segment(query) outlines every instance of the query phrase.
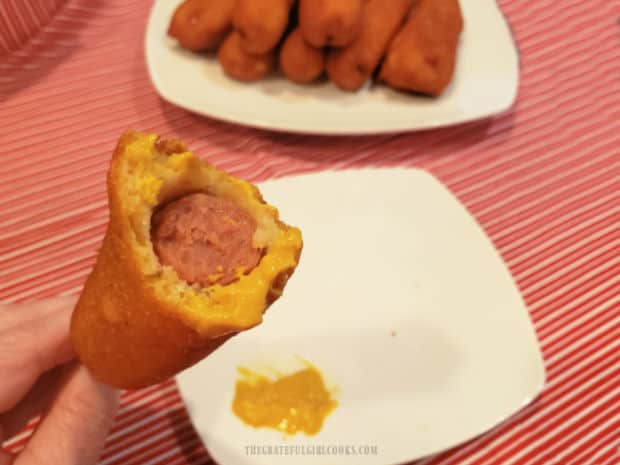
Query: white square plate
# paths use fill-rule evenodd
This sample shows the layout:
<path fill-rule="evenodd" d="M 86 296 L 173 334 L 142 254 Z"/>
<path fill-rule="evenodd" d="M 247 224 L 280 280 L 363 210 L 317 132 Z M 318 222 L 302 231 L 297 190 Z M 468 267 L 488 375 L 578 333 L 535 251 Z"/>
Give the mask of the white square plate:
<path fill-rule="evenodd" d="M 179 386 L 195 425 L 214 459 L 222 465 L 296 464 L 331 465 L 384 465 L 404 462 L 454 446 L 493 427 L 531 401 L 544 386 L 545 373 L 540 351 L 527 310 L 509 273 L 484 232 L 449 191 L 432 176 L 419 170 L 367 170 L 314 174 L 268 182 L 261 187 L 266 200 L 279 207 L 283 219 L 302 228 L 305 244 L 299 268 L 287 287 L 284 296 L 266 314 L 262 325 L 233 338 L 207 359 L 178 377 Z M 245 426 L 231 411 L 237 366 L 272 366 L 290 370 L 299 356 L 315 364 L 325 375 L 328 385 L 337 387 L 339 405 L 327 419 L 321 432 L 313 437 L 298 435 L 284 440 L 279 432 Z M 377 456 L 300 456 L 246 455 L 246 445 L 376 445 Z"/>
<path fill-rule="evenodd" d="M 397 92 L 382 86 L 374 86 L 353 94 L 342 92 L 329 83 L 310 86 L 299 86 L 277 76 L 251 85 L 240 83 L 226 77 L 216 60 L 184 51 L 165 35 L 169 21 L 180 0 L 156 0 L 152 10 L 146 35 L 146 58 L 151 79 L 160 95 L 170 102 L 194 112 L 227 121 L 256 127 L 293 132 L 323 134 L 366 134 L 415 130 L 455 124 L 490 116 L 508 109 L 515 100 L 518 84 L 518 55 L 508 26 L 495 0 L 460 0 L 465 24 L 458 53 L 457 65 L 452 84 L 441 98 L 433 99 Z"/>

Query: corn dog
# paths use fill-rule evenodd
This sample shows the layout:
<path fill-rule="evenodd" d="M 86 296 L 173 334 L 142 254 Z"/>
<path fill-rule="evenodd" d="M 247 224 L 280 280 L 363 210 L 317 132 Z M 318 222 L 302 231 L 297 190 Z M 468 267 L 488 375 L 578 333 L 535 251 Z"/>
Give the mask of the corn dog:
<path fill-rule="evenodd" d="M 451 80 L 454 72 L 458 42 L 463 25 L 461 12 L 458 0 L 420 0 L 406 23 L 393 40 L 388 50 L 380 72 L 380 78 L 391 86 L 402 89 L 437 96 L 441 95 Z"/>
<path fill-rule="evenodd" d="M 302 84 L 310 83 L 318 78 L 323 72 L 325 68 L 325 54 L 324 50 L 315 48 L 305 42 L 300 29 L 298 27 L 288 36 L 284 42 L 280 52 L 279 61 L 280 68 L 283 74 L 289 79 L 294 82 Z"/>
<path fill-rule="evenodd" d="M 225 73 L 234 79 L 246 82 L 251 82 L 259 80 L 269 74 L 274 70 L 276 62 L 275 52 L 270 52 L 260 55 L 252 55 L 246 52 L 242 46 L 242 39 L 240 35 L 237 31 L 233 31 L 224 41 L 218 52 L 218 59 Z"/>
<path fill-rule="evenodd" d="M 363 6 L 363 19 L 360 34 L 347 46 L 341 49 L 332 49 L 328 55 L 327 64 L 327 72 L 330 80 L 340 88 L 344 90 L 355 91 L 362 87 L 371 77 L 388 47 L 389 43 L 405 20 L 413 4 L 413 0 L 391 0 L 387 3 L 383 0 L 368 0 Z"/>
<path fill-rule="evenodd" d="M 168 29 L 168 33 L 171 37 L 176 38 L 182 47 L 192 51 L 214 50 L 231 29 L 233 12 L 236 0 L 185 0 L 175 11 Z"/>
<path fill-rule="evenodd" d="M 299 23 L 305 39 L 308 43 L 317 48 L 328 46 L 344 46 L 352 42 L 359 33 L 362 25 L 362 0 L 300 0 L 299 9 Z"/>
<path fill-rule="evenodd" d="M 241 38 L 241 45 L 247 53 L 260 55 L 271 51 L 277 46 L 284 33 L 289 22 L 289 17 L 294 0 L 238 0 L 233 17 L 233 23 Z"/>
<path fill-rule="evenodd" d="M 121 388 L 139 388 L 161 382 L 204 358 L 235 334 L 260 324 L 265 309 L 280 296 L 299 259 L 302 243 L 300 230 L 280 222 L 276 208 L 265 204 L 256 186 L 232 177 L 194 156 L 181 141 L 161 141 L 157 135 L 128 131 L 121 138 L 112 159 L 108 176 L 109 222 L 95 265 L 86 282 L 73 314 L 71 324 L 71 339 L 78 357 L 99 381 Z"/>

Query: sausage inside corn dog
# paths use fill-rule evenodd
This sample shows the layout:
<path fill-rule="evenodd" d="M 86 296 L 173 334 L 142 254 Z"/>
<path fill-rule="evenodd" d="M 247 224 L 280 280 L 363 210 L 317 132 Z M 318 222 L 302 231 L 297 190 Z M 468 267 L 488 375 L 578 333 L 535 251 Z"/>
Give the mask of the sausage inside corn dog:
<path fill-rule="evenodd" d="M 205 193 L 196 192 L 167 203 L 152 216 L 152 239 L 154 250 L 162 264 L 173 267 L 181 278 L 191 284 L 198 284 L 205 287 L 218 283 L 226 285 L 238 280 L 238 272 L 245 273 L 255 268 L 261 257 L 261 250 L 252 246 L 252 239 L 257 227 L 256 221 L 240 207 L 230 200 Z"/>

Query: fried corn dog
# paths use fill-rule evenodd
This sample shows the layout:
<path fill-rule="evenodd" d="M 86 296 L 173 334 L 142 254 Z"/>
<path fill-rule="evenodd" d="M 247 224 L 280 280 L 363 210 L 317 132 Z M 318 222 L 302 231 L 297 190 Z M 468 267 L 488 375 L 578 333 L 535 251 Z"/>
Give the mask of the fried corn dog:
<path fill-rule="evenodd" d="M 441 95 L 451 80 L 454 72 L 458 42 L 463 26 L 463 21 L 458 0 L 420 0 L 406 23 L 391 43 L 380 73 L 380 79 L 394 87 L 435 96 Z"/>
<path fill-rule="evenodd" d="M 317 79 L 323 72 L 325 68 L 325 53 L 323 49 L 314 48 L 305 41 L 299 28 L 296 28 L 286 39 L 280 51 L 279 62 L 280 68 L 283 74 L 291 81 L 301 84 L 309 83 Z"/>
<path fill-rule="evenodd" d="M 329 52 L 327 60 L 327 72 L 330 80 L 340 88 L 349 91 L 355 91 L 359 89 L 369 80 L 384 54 L 391 40 L 405 20 L 410 11 L 414 0 L 392 0 L 388 2 L 381 0 L 368 0 L 363 6 L 363 20 L 360 33 L 352 43 L 341 49 L 333 49 Z"/>
<path fill-rule="evenodd" d="M 157 135 L 127 131 L 120 139 L 111 161 L 107 179 L 109 207 L 109 222 L 95 265 L 88 278 L 73 313 L 71 324 L 71 341 L 80 360 L 99 381 L 121 388 L 141 388 L 163 381 L 206 357 L 232 336 L 260 324 L 267 308 L 282 295 L 284 287 L 297 266 L 302 248 L 301 231 L 281 222 L 275 207 L 266 204 L 257 188 L 246 181 L 234 178 L 198 158 L 180 140 L 161 140 Z"/>
<path fill-rule="evenodd" d="M 260 55 L 271 51 L 277 46 L 287 27 L 292 6 L 293 6 L 294 0 L 238 0 L 233 17 L 234 28 L 239 32 L 242 46 L 247 53 Z"/>
<path fill-rule="evenodd" d="M 168 35 L 176 39 L 182 47 L 192 51 L 215 50 L 222 40 L 231 29 L 233 12 L 237 0 L 185 0 L 175 11 L 168 29 Z"/>
<path fill-rule="evenodd" d="M 362 8 L 363 0 L 300 0 L 299 9 L 299 21 L 305 40 L 314 47 L 335 46 L 342 47 L 352 42 L 359 33 L 362 26 Z"/>
<path fill-rule="evenodd" d="M 233 31 L 224 41 L 218 52 L 218 58 L 221 65 L 227 75 L 235 79 L 246 82 L 256 81 L 266 76 L 274 70 L 276 62 L 275 52 L 270 52 L 260 55 L 253 55 L 246 52 L 242 46 L 242 39 L 240 35 L 237 31 Z"/>

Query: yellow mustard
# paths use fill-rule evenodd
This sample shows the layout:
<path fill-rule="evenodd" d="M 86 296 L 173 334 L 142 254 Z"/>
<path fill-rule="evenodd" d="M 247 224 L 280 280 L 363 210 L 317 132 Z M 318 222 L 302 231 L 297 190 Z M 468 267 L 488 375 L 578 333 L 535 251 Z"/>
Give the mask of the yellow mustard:
<path fill-rule="evenodd" d="M 232 407 L 234 413 L 243 421 L 250 426 L 271 428 L 289 434 L 294 434 L 302 432 L 308 435 L 313 435 L 319 432 L 322 427 L 324 420 L 337 405 L 337 403 L 326 388 L 321 374 L 313 365 L 307 364 L 305 368 L 292 374 L 284 375 L 272 380 L 262 375 L 242 367 L 238 369 L 239 375 Z"/>

